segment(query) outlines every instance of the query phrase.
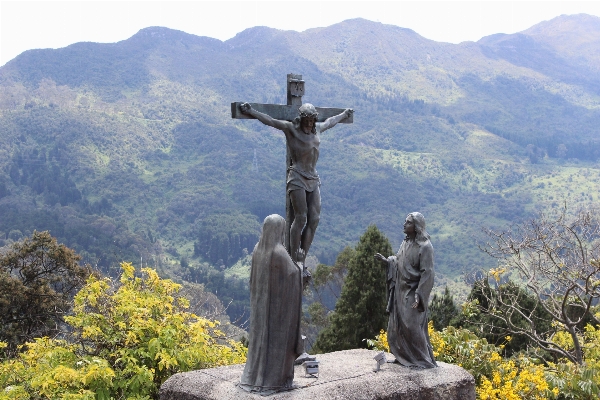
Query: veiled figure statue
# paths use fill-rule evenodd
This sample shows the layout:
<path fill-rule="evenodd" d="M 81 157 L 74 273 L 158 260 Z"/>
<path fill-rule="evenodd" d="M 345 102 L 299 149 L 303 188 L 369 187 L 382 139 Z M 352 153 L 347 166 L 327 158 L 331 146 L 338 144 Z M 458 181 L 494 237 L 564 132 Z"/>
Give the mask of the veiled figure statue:
<path fill-rule="evenodd" d="M 423 215 L 415 211 L 407 216 L 404 225 L 405 238 L 396 256 L 385 257 L 378 253 L 374 257 L 381 261 L 387 268 L 388 306 L 389 318 L 387 332 L 387 338 L 391 353 L 395 356 L 395 361 L 405 366 L 419 368 L 432 368 L 437 366 L 428 334 L 428 303 L 434 280 L 434 255 L 433 248 L 425 228 L 425 220 Z"/>
<path fill-rule="evenodd" d="M 240 385 L 245 391 L 258 392 L 264 395 L 293 388 L 294 368 L 294 361 L 303 351 L 303 344 L 300 334 L 300 325 L 302 290 L 302 271 L 291 259 L 283 244 L 286 222 L 283 217 L 273 214 L 265 219 L 260 239 L 253 252 L 250 279 L 250 288 L 251 306 L 248 354 Z"/>

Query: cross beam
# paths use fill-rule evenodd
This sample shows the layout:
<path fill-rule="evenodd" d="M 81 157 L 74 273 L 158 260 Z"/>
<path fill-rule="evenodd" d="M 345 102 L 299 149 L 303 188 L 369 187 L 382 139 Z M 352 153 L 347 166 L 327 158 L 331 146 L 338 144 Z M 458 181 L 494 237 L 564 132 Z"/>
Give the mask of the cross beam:
<path fill-rule="evenodd" d="M 256 103 L 249 103 L 253 109 L 268 115 L 275 119 L 282 120 L 291 121 L 298 116 L 298 110 L 299 106 L 293 105 L 266 104 Z M 341 108 L 332 108 L 316 107 L 318 114 L 317 122 L 323 122 L 328 118 L 332 117 L 339 114 L 345 110 Z M 244 102 L 233 102 L 231 105 L 231 114 L 233 119 L 256 119 L 252 116 L 242 113 L 239 107 Z M 339 122 L 342 123 L 353 123 L 353 116 Z"/>
<path fill-rule="evenodd" d="M 304 82 L 301 75 L 287 74 L 287 104 L 271 104 L 249 103 L 253 109 L 266 114 L 275 119 L 291 121 L 298 116 L 298 109 L 302 104 L 302 97 L 304 94 Z M 322 123 L 328 118 L 342 113 L 345 109 L 339 108 L 334 108 L 316 107 L 319 114 L 317 121 Z M 255 119 L 254 117 L 241 112 L 240 106 L 244 102 L 233 102 L 231 105 L 231 114 L 233 119 Z M 353 115 L 342 121 L 339 123 L 353 123 Z"/>

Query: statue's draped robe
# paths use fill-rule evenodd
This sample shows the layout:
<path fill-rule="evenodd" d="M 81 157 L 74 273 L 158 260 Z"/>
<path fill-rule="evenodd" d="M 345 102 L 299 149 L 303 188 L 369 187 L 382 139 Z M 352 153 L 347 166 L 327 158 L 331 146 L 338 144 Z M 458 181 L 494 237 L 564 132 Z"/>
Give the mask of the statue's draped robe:
<path fill-rule="evenodd" d="M 302 279 L 300 269 L 291 259 L 282 243 L 286 220 L 279 216 L 269 216 L 265 221 L 261 238 L 253 252 L 250 281 L 251 306 L 248 353 L 247 360 L 241 380 L 241 387 L 248 391 L 260 392 L 266 394 L 292 388 L 294 373 L 294 361 L 302 352 L 302 342 L 300 336 L 300 325 L 302 290 Z"/>
<path fill-rule="evenodd" d="M 434 276 L 433 248 L 429 240 L 417 242 L 412 240 L 404 240 L 396 256 L 389 257 L 387 276 L 389 298 L 388 303 L 389 320 L 388 324 L 387 335 L 390 351 L 399 363 L 407 367 L 431 368 L 436 366 L 428 334 L 427 317 L 427 311 L 430 292 L 433 286 Z M 415 292 L 419 298 L 418 308 L 412 308 L 415 298 Z"/>

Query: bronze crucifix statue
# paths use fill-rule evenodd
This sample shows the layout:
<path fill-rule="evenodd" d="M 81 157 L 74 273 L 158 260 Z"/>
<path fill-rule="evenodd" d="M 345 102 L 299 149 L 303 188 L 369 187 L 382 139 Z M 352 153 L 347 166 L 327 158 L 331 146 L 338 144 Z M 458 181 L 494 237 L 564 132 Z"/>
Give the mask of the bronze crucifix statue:
<path fill-rule="evenodd" d="M 320 218 L 321 201 L 319 188 L 320 182 L 316 169 L 320 142 L 319 134 L 339 123 L 353 123 L 353 109 L 347 109 L 315 107 L 309 103 L 301 104 L 304 93 L 304 82 L 301 75 L 287 74 L 287 105 L 247 103 L 235 102 L 231 104 L 232 118 L 246 119 L 251 118 L 257 119 L 264 124 L 279 129 L 285 133 L 287 145 L 286 182 L 286 227 L 284 243 L 287 250 L 294 261 L 303 262 L 310 247 Z"/>

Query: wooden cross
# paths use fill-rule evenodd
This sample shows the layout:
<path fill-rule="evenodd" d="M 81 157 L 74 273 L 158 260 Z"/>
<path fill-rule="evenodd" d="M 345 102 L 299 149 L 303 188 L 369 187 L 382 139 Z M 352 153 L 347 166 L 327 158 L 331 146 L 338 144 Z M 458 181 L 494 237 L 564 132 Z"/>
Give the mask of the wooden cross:
<path fill-rule="evenodd" d="M 302 104 L 302 97 L 305 93 L 305 83 L 302 79 L 302 75 L 292 74 L 287 74 L 287 104 L 270 104 L 250 103 L 251 107 L 255 110 L 268 115 L 275 119 L 282 120 L 291 121 L 299 115 L 298 110 Z M 289 240 L 291 223 L 294 218 L 294 213 L 292 205 L 286 189 L 286 226 L 285 239 L 284 243 L 287 250 L 290 251 L 290 245 Z M 317 122 L 324 122 L 327 118 L 335 116 L 343 112 L 346 109 L 338 108 L 330 108 L 316 107 L 318 114 Z M 231 114 L 233 119 L 255 119 L 254 117 L 247 114 L 242 113 L 240 106 L 244 102 L 233 102 L 231 105 Z M 285 175 L 285 180 L 287 180 L 287 175 L 288 167 L 291 166 L 291 158 L 289 148 L 287 148 Z M 353 123 L 353 115 L 339 122 L 341 123 Z"/>

